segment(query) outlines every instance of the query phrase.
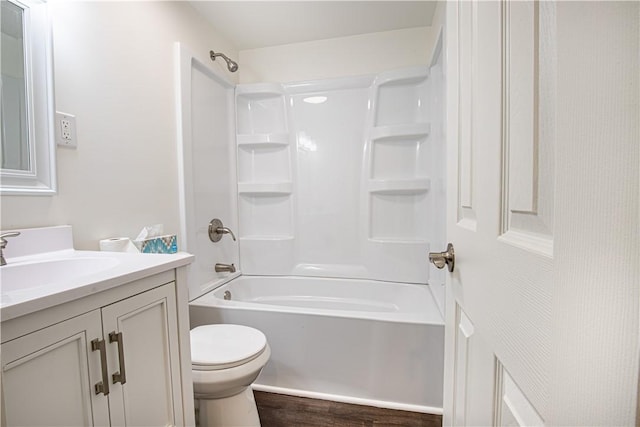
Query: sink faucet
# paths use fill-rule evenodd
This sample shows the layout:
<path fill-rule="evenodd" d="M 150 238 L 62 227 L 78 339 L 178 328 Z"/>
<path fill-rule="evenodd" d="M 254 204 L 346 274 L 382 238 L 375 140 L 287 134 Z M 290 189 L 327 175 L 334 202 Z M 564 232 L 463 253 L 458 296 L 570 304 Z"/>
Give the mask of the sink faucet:
<path fill-rule="evenodd" d="M 236 269 L 233 263 L 229 265 L 230 264 L 226 264 L 216 263 L 215 266 L 215 272 L 228 272 L 232 273 L 236 272 Z"/>
<path fill-rule="evenodd" d="M 5 238 L 14 237 L 20 235 L 20 232 L 6 232 L 8 233 L 4 233 L 0 234 L 0 266 L 3 266 L 7 264 L 3 254 L 3 251 L 6 247 L 8 242 Z"/>

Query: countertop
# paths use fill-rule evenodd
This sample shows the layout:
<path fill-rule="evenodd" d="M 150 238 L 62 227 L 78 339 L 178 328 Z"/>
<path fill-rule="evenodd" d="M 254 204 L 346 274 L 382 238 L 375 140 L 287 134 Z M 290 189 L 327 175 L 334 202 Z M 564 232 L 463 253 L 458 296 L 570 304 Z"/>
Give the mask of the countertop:
<path fill-rule="evenodd" d="M 117 287 L 136 280 L 190 264 L 196 258 L 188 253 L 181 252 L 174 254 L 149 254 L 91 251 L 82 251 L 69 248 L 69 237 L 63 245 L 64 249 L 25 255 L 23 251 L 16 251 L 22 256 L 7 256 L 7 266 L 0 267 L 0 321 L 5 321 Z M 48 277 L 46 268 L 40 268 L 36 286 L 16 286 L 14 278 L 18 277 L 20 282 L 31 283 L 30 267 L 49 262 L 57 268 L 57 273 Z M 81 265 L 86 262 L 85 269 L 81 275 L 74 271 L 74 265 Z M 71 232 L 59 226 L 54 232 L 66 234 Z M 19 268 L 27 274 L 14 274 Z M 24 237 L 28 239 L 29 231 L 25 230 Z M 19 236 L 8 243 L 15 244 Z M 67 265 L 71 266 L 67 275 L 65 269 Z M 97 266 L 94 271 L 92 266 Z"/>

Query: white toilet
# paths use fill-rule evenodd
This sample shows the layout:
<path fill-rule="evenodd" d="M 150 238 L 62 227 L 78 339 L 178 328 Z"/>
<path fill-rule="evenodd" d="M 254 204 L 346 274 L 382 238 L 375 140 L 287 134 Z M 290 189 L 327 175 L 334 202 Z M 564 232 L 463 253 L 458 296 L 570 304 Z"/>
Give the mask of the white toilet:
<path fill-rule="evenodd" d="M 251 385 L 269 359 L 270 351 L 265 335 L 259 330 L 245 326 L 225 324 L 198 326 L 191 331 L 191 352 L 194 393 L 199 414 L 198 418 L 200 427 L 227 426 L 244 426 L 259 427 L 260 423 Z"/>

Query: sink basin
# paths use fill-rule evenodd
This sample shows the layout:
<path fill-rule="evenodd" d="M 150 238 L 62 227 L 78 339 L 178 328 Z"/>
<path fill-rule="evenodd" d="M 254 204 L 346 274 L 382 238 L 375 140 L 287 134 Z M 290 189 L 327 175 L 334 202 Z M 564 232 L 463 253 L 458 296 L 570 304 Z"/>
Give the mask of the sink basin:
<path fill-rule="evenodd" d="M 10 264 L 0 267 L 0 290 L 3 296 L 18 293 L 36 291 L 55 283 L 66 282 L 71 282 L 75 279 L 94 274 L 114 267 L 120 263 L 117 259 L 106 257 L 76 257 L 69 258 L 34 261 Z"/>

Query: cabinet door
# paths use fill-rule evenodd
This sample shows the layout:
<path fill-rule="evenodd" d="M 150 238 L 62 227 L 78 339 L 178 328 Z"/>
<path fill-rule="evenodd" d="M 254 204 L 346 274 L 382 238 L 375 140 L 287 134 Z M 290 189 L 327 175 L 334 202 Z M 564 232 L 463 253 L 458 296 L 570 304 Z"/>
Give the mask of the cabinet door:
<path fill-rule="evenodd" d="M 107 397 L 102 394 L 95 394 L 95 384 L 102 381 L 100 351 L 92 351 L 91 341 L 102 337 L 100 310 L 95 310 L 2 344 L 1 352 L 2 404 L 2 426 L 78 426 L 109 425 L 109 410 Z"/>
<path fill-rule="evenodd" d="M 177 326 L 177 317 L 174 284 L 171 283 L 102 308 L 104 338 L 109 343 L 107 352 L 110 370 L 111 386 L 110 402 L 113 426 L 161 426 L 182 424 L 182 405 L 180 382 L 179 344 Z M 125 379 L 118 383 L 114 375 L 122 375 L 124 370 Z M 121 343 L 116 342 L 113 334 L 121 333 Z"/>

